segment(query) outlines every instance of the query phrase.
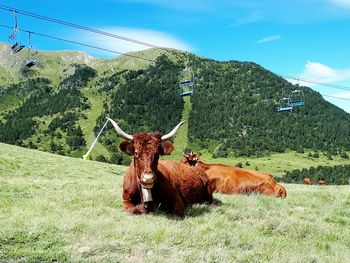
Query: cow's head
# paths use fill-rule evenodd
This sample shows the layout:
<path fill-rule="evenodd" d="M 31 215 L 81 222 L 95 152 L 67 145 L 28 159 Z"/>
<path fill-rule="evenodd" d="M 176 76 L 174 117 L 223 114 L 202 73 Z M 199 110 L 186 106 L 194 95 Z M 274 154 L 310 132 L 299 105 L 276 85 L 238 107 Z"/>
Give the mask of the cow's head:
<path fill-rule="evenodd" d="M 201 155 L 200 153 L 192 153 L 192 152 L 188 154 L 184 153 L 183 152 L 183 156 L 184 158 L 179 162 L 193 166 L 197 166 L 199 162 L 199 159 Z"/>
<path fill-rule="evenodd" d="M 160 155 L 168 155 L 172 152 L 174 148 L 173 144 L 169 141 L 176 133 L 179 128 L 185 121 L 180 122 L 172 131 L 165 135 L 158 133 L 148 133 L 144 132 L 133 135 L 126 134 L 111 118 L 107 118 L 113 125 L 118 135 L 126 140 L 122 142 L 119 147 L 125 153 L 131 156 L 134 156 L 134 165 L 138 183 L 141 188 L 144 202 L 153 201 L 148 189 L 152 189 L 156 180 L 158 160 Z"/>

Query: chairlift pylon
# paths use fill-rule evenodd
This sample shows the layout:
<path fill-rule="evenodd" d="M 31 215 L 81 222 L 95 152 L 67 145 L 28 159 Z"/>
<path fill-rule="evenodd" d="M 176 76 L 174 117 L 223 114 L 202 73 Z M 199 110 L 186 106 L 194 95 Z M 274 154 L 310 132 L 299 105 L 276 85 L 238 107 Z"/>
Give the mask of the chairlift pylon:
<path fill-rule="evenodd" d="M 20 37 L 20 31 L 18 25 L 17 19 L 16 12 L 17 11 L 13 10 L 14 20 L 14 26 L 13 30 L 7 39 L 12 40 L 11 50 L 13 54 L 17 53 L 22 50 L 25 46 L 21 44 Z"/>
<path fill-rule="evenodd" d="M 193 92 L 195 84 L 195 80 L 193 70 L 189 67 L 187 67 L 181 71 L 179 86 L 181 90 L 179 96 L 188 96 L 193 94 Z"/>

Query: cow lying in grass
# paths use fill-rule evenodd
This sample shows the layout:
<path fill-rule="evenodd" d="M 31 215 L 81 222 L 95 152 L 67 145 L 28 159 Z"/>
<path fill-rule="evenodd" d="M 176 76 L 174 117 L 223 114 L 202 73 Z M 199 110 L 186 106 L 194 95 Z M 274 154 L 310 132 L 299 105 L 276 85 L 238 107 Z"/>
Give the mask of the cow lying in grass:
<path fill-rule="evenodd" d="M 179 123 L 171 132 L 165 135 L 158 133 L 139 133 L 132 135 L 127 134 L 111 119 L 107 118 L 113 125 L 118 135 L 125 139 L 119 146 L 123 152 L 134 157 L 133 161 L 128 168 L 124 177 L 123 192 L 123 205 L 125 210 L 135 214 L 141 214 L 152 211 L 158 207 L 179 216 L 183 216 L 187 206 L 196 203 L 205 203 L 212 204 L 213 200 L 212 193 L 206 173 L 201 169 L 197 167 L 192 167 L 173 161 L 159 161 L 159 155 L 169 155 L 174 149 L 173 144 L 167 140 L 173 137 L 183 122 Z"/>
<path fill-rule="evenodd" d="M 313 184 L 312 183 L 311 179 L 310 179 L 306 177 L 306 178 L 303 179 L 304 184 L 309 185 Z"/>
<path fill-rule="evenodd" d="M 319 180 L 318 185 L 326 185 L 326 181 L 324 179 L 320 179 L 322 180 Z"/>
<path fill-rule="evenodd" d="M 200 154 L 196 153 L 194 154 L 184 154 L 184 158 L 180 162 L 194 167 L 198 167 L 204 170 L 207 174 L 209 178 L 211 187 L 213 192 L 217 192 L 225 194 L 237 194 L 258 193 L 278 197 L 286 197 L 287 193 L 285 189 L 282 185 L 277 184 L 271 175 L 250 170 L 221 164 L 208 164 L 199 160 Z"/>

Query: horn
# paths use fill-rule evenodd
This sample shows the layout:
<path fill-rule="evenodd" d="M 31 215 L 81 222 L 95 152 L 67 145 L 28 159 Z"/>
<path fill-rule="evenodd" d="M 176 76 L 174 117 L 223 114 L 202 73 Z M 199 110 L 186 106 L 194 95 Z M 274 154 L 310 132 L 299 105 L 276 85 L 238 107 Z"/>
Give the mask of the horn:
<path fill-rule="evenodd" d="M 127 140 L 133 140 L 133 136 L 126 133 L 120 128 L 116 122 L 111 119 L 107 117 L 105 118 L 110 121 L 114 127 L 115 129 L 117 134 L 121 137 Z"/>
<path fill-rule="evenodd" d="M 175 135 L 177 131 L 180 127 L 180 126 L 186 122 L 187 121 L 181 121 L 172 131 L 167 134 L 162 136 L 161 139 L 162 141 L 167 140 L 171 138 Z"/>

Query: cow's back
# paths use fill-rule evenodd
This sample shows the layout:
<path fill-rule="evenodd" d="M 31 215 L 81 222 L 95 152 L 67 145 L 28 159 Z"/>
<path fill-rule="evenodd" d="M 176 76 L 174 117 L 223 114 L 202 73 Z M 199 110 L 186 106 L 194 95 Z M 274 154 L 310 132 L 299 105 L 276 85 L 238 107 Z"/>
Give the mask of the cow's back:
<path fill-rule="evenodd" d="M 205 170 L 209 178 L 214 177 L 228 177 L 232 179 L 235 184 L 239 184 L 243 182 L 249 181 L 250 182 L 258 182 L 263 180 L 264 181 L 272 183 L 275 182 L 271 175 L 264 173 L 257 172 L 255 171 L 242 168 L 225 165 L 217 164 L 211 164 L 213 165 L 209 165 L 209 168 Z"/>
<path fill-rule="evenodd" d="M 185 204 L 188 205 L 196 203 L 203 203 L 205 202 L 212 203 L 212 192 L 210 188 L 209 181 L 207 174 L 201 169 L 197 167 L 193 167 L 177 162 L 166 160 L 162 160 L 158 162 L 158 169 L 162 176 L 167 179 L 172 188 L 174 192 L 173 194 L 180 194 Z"/>
<path fill-rule="evenodd" d="M 213 192 L 218 192 L 226 194 L 239 193 L 245 193 L 258 192 L 265 195 L 273 195 L 277 197 L 286 197 L 286 192 L 284 188 L 276 183 L 276 182 L 270 174 L 263 173 L 255 171 L 242 168 L 219 164 L 205 164 L 202 168 L 204 169 L 208 176 L 210 180 L 211 187 Z"/>

